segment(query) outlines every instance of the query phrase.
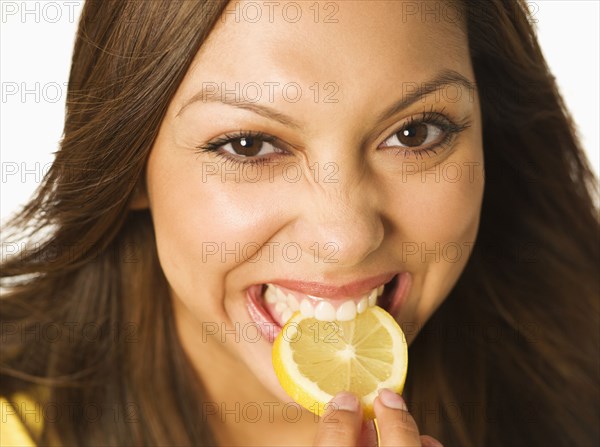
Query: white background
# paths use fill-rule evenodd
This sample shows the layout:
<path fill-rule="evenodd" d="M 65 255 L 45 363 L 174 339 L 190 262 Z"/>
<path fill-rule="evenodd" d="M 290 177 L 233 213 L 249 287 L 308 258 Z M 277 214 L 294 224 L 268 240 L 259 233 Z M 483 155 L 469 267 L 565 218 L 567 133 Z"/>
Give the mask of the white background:
<path fill-rule="evenodd" d="M 4 220 L 28 200 L 51 162 L 62 133 L 67 82 L 78 17 L 83 1 L 16 1 L 0 0 L 2 15 L 0 23 L 0 75 L 2 91 L 0 121 L 1 176 L 0 189 L 0 220 Z M 600 164 L 599 131 L 599 16 L 600 12 L 598 0 L 539 0 L 529 2 L 537 22 L 540 43 L 565 99 L 575 118 L 584 147 L 597 173 Z M 24 90 L 30 91 L 23 99 Z"/>

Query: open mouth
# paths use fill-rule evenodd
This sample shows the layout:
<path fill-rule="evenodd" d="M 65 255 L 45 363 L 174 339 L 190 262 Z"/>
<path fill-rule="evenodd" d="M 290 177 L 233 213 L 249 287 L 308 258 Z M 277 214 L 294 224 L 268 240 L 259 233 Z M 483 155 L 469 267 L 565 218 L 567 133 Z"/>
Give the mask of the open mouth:
<path fill-rule="evenodd" d="M 252 318 L 259 324 L 264 335 L 272 342 L 281 329 L 296 311 L 300 311 L 303 316 L 315 318 L 324 321 L 347 321 L 353 319 L 370 307 L 377 305 L 392 314 L 396 312 L 401 304 L 408 288 L 410 281 L 410 275 L 407 271 L 395 275 L 386 283 L 380 285 L 360 295 L 344 299 L 331 299 L 305 294 L 273 284 L 259 284 L 249 287 L 247 294 L 248 310 Z"/>

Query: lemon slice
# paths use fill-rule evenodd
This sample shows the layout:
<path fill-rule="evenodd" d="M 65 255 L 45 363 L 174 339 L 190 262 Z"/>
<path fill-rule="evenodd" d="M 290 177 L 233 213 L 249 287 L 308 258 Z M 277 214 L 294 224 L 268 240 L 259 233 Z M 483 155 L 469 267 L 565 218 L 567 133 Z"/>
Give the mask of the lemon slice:
<path fill-rule="evenodd" d="M 297 311 L 282 329 L 274 342 L 272 353 L 272 359 L 275 372 L 281 385 L 288 395 L 305 408 L 320 416 L 324 415 L 326 403 L 336 394 L 341 391 L 349 391 L 358 396 L 361 401 L 366 419 L 374 419 L 373 403 L 379 389 L 388 388 L 401 394 L 405 382 L 408 358 L 406 338 L 393 317 L 380 307 L 374 306 L 350 321 L 320 321 L 311 317 L 304 317 Z"/>

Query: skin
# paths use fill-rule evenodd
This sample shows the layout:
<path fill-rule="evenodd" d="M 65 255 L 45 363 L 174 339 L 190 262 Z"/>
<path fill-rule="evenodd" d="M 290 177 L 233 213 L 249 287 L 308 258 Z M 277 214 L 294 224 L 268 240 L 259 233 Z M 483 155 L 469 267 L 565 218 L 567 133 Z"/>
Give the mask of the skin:
<path fill-rule="evenodd" d="M 258 341 L 246 308 L 245 290 L 252 285 L 284 277 L 339 285 L 386 272 L 412 272 L 412 285 L 406 301 L 396 316 L 411 344 L 421 327 L 444 300 L 464 268 L 477 233 L 483 190 L 483 154 L 477 93 L 462 89 L 459 101 L 453 88 L 431 95 L 382 121 L 377 117 L 404 96 L 406 86 L 428 82 L 443 70 L 453 70 L 475 82 L 463 24 L 406 15 L 401 2 L 374 2 L 366 9 L 364 2 L 337 2 L 336 23 L 324 23 L 325 3 L 320 3 L 321 15 L 317 21 L 306 3 L 301 21 L 291 24 L 277 8 L 270 24 L 267 9 L 258 23 L 231 15 L 220 21 L 196 56 L 170 104 L 147 164 L 145 188 L 133 206 L 151 208 L 160 262 L 170 285 L 181 341 L 204 382 L 212 408 L 236 409 L 255 402 L 264 410 L 256 422 L 227 412 L 209 417 L 220 443 L 231 445 L 354 445 L 361 431 L 360 411 L 339 411 L 339 424 L 316 423 L 313 415 L 304 409 L 295 423 L 281 409 L 291 400 L 280 387 L 271 364 L 271 345 L 262 337 Z M 223 160 L 210 153 L 197 153 L 195 147 L 239 129 L 273 135 L 285 144 L 286 153 L 271 171 L 263 167 L 260 181 L 248 181 L 250 170 L 236 179 L 234 172 L 247 168 L 228 166 L 230 175 L 222 177 Z M 423 158 L 384 145 L 411 117 L 420 118 L 425 111 L 434 111 L 469 125 L 448 144 Z M 202 88 L 203 82 L 224 83 L 228 89 L 254 82 L 262 86 L 259 104 L 295 120 L 299 127 L 289 126 L 249 110 L 213 101 L 190 101 Z M 406 411 L 387 407 L 378 399 L 375 404 L 384 445 L 428 445 L 430 438 L 420 438 L 415 423 Z M 300 84 L 302 95 L 295 103 L 278 88 L 269 99 L 268 82 Z M 292 250 L 285 257 L 281 248 L 290 242 L 301 248 L 300 260 Z M 323 101 L 334 90 L 323 86 L 334 82 L 336 103 Z M 241 259 L 230 253 L 221 258 L 221 247 L 237 252 Z M 293 163 L 298 170 L 283 171 L 283 163 Z M 242 257 L 254 254 L 262 256 L 254 263 Z M 309 87 L 319 83 L 319 100 Z M 207 246 L 220 248 L 216 254 L 207 255 Z M 299 181 L 289 181 L 300 171 Z M 321 249 L 315 258 L 314 243 Z M 362 439 L 369 438 L 364 425 Z M 272 416 L 265 403 L 272 405 Z"/>

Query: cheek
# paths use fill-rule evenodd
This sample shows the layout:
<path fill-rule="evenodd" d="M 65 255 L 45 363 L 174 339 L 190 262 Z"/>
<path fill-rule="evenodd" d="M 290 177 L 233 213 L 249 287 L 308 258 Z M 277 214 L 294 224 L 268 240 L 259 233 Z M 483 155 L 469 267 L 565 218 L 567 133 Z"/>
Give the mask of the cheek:
<path fill-rule="evenodd" d="M 458 279 L 471 254 L 475 241 L 479 224 L 484 185 L 483 170 L 483 161 L 481 146 L 474 146 L 478 150 L 464 151 L 466 155 L 459 157 L 452 157 L 447 161 L 427 171 L 420 172 L 408 177 L 401 185 L 402 193 L 396 196 L 395 219 L 400 229 L 397 245 L 401 254 L 401 260 L 408 270 L 416 273 L 412 291 L 403 317 L 408 321 L 422 325 L 444 300 Z"/>
<path fill-rule="evenodd" d="M 403 207 L 409 209 L 404 220 L 404 227 L 406 231 L 407 241 L 438 243 L 441 251 L 453 244 L 473 239 L 478 225 L 483 187 L 481 172 L 468 174 L 459 162 L 451 162 L 437 167 L 413 180 L 406 188 L 406 201 Z M 428 250 L 435 246 L 427 246 Z"/>
<path fill-rule="evenodd" d="M 393 203 L 394 219 L 401 233 L 402 247 L 408 256 L 418 249 L 422 255 L 437 248 L 442 251 L 450 249 L 454 244 L 473 240 L 478 226 L 483 190 L 483 176 L 480 162 L 468 161 L 454 160 L 440 164 L 428 170 L 408 175 L 395 185 L 395 193 L 390 197 Z"/>
<path fill-rule="evenodd" d="M 150 156 L 147 167 L 148 189 L 160 263 L 173 290 L 183 299 L 198 295 L 200 290 L 221 294 L 224 276 L 245 258 L 251 257 L 275 232 L 277 210 L 273 206 L 274 202 L 268 193 L 268 186 L 235 181 L 235 170 L 231 167 L 227 178 L 221 161 L 209 162 L 203 161 L 179 148 L 157 146 Z M 215 168 L 223 171 L 214 173 Z"/>

